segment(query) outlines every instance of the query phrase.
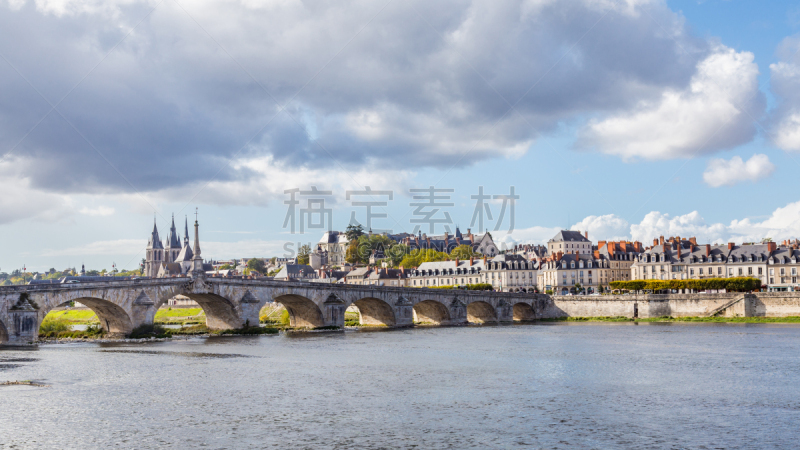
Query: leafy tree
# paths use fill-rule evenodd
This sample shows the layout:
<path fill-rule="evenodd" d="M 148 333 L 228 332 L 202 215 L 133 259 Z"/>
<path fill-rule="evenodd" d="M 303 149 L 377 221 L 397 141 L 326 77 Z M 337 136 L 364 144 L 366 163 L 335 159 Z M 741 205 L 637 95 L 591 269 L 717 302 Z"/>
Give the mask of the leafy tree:
<path fill-rule="evenodd" d="M 221 266 L 220 265 L 219 270 L 234 270 L 235 268 L 233 265 L 229 264 L 225 264 Z"/>
<path fill-rule="evenodd" d="M 361 262 L 361 258 L 359 252 L 359 244 L 358 240 L 351 240 L 349 242 L 345 257 L 346 261 L 351 264 L 357 264 Z"/>
<path fill-rule="evenodd" d="M 309 264 L 310 255 L 311 253 L 311 247 L 307 244 L 300 247 L 298 251 L 297 262 L 298 264 L 305 265 Z"/>
<path fill-rule="evenodd" d="M 482 255 L 474 251 L 472 245 L 462 244 L 452 249 L 450 253 L 450 258 L 453 259 L 467 260 L 471 257 L 481 257 Z"/>
<path fill-rule="evenodd" d="M 251 270 L 253 270 L 261 274 L 265 272 L 266 267 L 264 261 L 261 259 L 255 258 L 251 258 L 247 263 L 247 267 Z"/>
<path fill-rule="evenodd" d="M 391 260 L 393 266 L 397 267 L 401 265 L 403 260 L 410 250 L 409 247 L 403 244 L 395 244 L 385 252 L 386 256 Z"/>
<path fill-rule="evenodd" d="M 353 225 L 351 224 L 347 226 L 345 233 L 349 242 L 356 240 L 361 236 L 364 235 L 363 228 L 360 224 L 358 225 Z"/>

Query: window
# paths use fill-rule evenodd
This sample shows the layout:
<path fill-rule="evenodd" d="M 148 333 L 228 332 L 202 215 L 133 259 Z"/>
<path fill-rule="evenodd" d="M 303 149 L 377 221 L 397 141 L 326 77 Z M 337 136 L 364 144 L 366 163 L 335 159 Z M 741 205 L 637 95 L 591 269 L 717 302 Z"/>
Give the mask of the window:
<path fill-rule="evenodd" d="M 743 268 L 739 267 L 741 268 L 738 268 L 738 275 L 741 275 L 739 276 L 743 275 Z"/>
<path fill-rule="evenodd" d="M 796 267 L 792 267 L 791 269 L 791 273 L 792 275 L 796 275 L 797 273 L 797 269 Z"/>
<path fill-rule="evenodd" d="M 753 273 L 753 269 L 752 267 L 748 267 L 748 275 L 752 275 Z"/>
<path fill-rule="evenodd" d="M 694 269 L 692 269 L 694 268 L 690 269 L 690 275 L 694 275 Z"/>
<path fill-rule="evenodd" d="M 720 274 L 722 274 L 722 267 L 718 267 L 717 269 L 717 273 Z"/>
<path fill-rule="evenodd" d="M 770 268 L 769 271 L 769 275 L 772 275 L 770 276 L 774 275 L 774 268 Z"/>
<path fill-rule="evenodd" d="M 703 268 L 700 268 L 699 271 L 699 275 L 703 275 Z"/>
<path fill-rule="evenodd" d="M 762 269 L 764 268 L 760 267 L 758 269 L 758 275 L 762 275 Z"/>
<path fill-rule="evenodd" d="M 782 276 L 785 275 L 785 268 L 780 268 L 780 273 Z"/>

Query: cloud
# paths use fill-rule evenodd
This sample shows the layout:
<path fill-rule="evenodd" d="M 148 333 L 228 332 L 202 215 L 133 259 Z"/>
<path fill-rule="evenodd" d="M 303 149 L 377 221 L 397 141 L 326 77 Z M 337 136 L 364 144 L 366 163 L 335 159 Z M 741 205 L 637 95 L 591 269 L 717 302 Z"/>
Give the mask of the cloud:
<path fill-rule="evenodd" d="M 791 203 L 772 212 L 768 218 L 762 221 L 753 221 L 749 218 L 734 220 L 728 224 L 720 223 L 708 223 L 698 211 L 675 216 L 657 211 L 653 211 L 645 215 L 640 222 L 631 224 L 616 215 L 590 216 L 570 227 L 571 230 L 589 231 L 589 236 L 592 241 L 605 240 L 637 240 L 646 245 L 651 245 L 653 239 L 662 236 L 696 237 L 699 242 L 717 243 L 734 242 L 757 242 L 769 237 L 776 241 L 792 238 L 800 235 L 800 201 Z M 528 229 L 514 230 L 513 239 L 499 238 L 501 242 L 505 242 L 509 245 L 529 243 L 544 244 L 558 232 L 561 228 L 534 227 Z"/>
<path fill-rule="evenodd" d="M 583 132 L 584 145 L 595 145 L 605 153 L 618 155 L 627 160 L 636 158 L 649 159 L 659 159 L 686 158 L 736 146 L 751 140 L 756 132 L 754 120 L 762 115 L 765 105 L 763 94 L 758 90 L 758 67 L 753 61 L 755 56 L 749 52 L 739 52 L 719 44 L 708 56 L 697 64 L 696 71 L 687 87 L 679 89 L 668 88 L 657 101 L 644 100 L 631 112 L 627 111 L 604 119 L 591 121 Z"/>
<path fill-rule="evenodd" d="M 144 254 L 147 243 L 147 239 L 120 239 L 116 240 L 97 241 L 74 247 L 52 250 L 47 250 L 43 252 L 43 256 L 70 256 L 77 257 L 93 255 L 125 255 L 130 256 L 139 253 Z"/>
<path fill-rule="evenodd" d="M 114 208 L 101 206 L 95 208 L 83 207 L 78 211 L 82 214 L 92 216 L 108 216 L 114 214 L 115 210 Z"/>
<path fill-rule="evenodd" d="M 771 115 L 770 120 L 770 135 L 774 144 L 780 148 L 789 151 L 800 151 L 800 35 L 795 35 L 784 39 L 778 48 L 778 56 L 783 60 L 770 65 L 771 76 L 770 81 L 771 88 L 780 102 Z"/>
<path fill-rule="evenodd" d="M 201 240 L 201 250 L 204 258 L 223 259 L 237 257 L 261 257 L 281 255 L 285 253 L 284 246 L 286 242 L 278 240 L 249 240 L 228 242 L 212 241 L 205 241 Z M 78 246 L 60 249 L 44 251 L 43 256 L 51 257 L 60 256 L 79 257 L 103 255 L 108 256 L 135 257 L 137 265 L 139 260 L 138 255 L 144 257 L 147 239 L 119 239 L 92 242 Z M 289 242 L 293 247 L 296 252 L 297 244 Z"/>
<path fill-rule="evenodd" d="M 628 236 L 630 229 L 627 221 L 612 214 L 600 216 L 589 216 L 569 228 L 572 230 L 581 231 L 589 233 L 589 238 L 594 241 L 601 240 L 615 240 L 624 239 Z"/>
<path fill-rule="evenodd" d="M 45 0 L 0 6 L 0 50 L 14 66 L 0 65 L 0 148 L 15 148 L 13 155 L 36 159 L 21 172 L 33 188 L 62 193 L 117 194 L 171 192 L 194 189 L 213 179 L 219 190 L 213 197 L 241 200 L 248 186 L 261 183 L 253 166 L 266 161 L 298 179 L 303 172 L 344 169 L 355 173 L 375 167 L 396 168 L 400 154 L 404 171 L 425 167 L 466 167 L 487 159 L 519 156 L 540 136 L 566 120 L 596 114 L 615 114 L 659 101 L 667 91 L 681 98 L 680 102 L 703 106 L 703 99 L 718 99 L 723 106 L 703 109 L 710 116 L 726 112 L 726 101 L 748 89 L 729 80 L 749 81 L 750 64 L 745 53 L 716 50 L 687 32 L 683 17 L 658 1 L 488 1 L 394 2 L 385 9 L 359 2 L 203 2 L 186 5 L 186 11 L 171 2 L 139 1 Z M 733 142 L 750 135 L 746 125 L 738 132 L 720 131 Z M 703 84 L 709 78 L 723 82 L 723 93 Z M 696 139 L 678 145 L 688 153 Z M 62 97 L 58 112 L 47 112 Z M 699 91 L 686 91 L 690 81 Z"/>
<path fill-rule="evenodd" d="M 728 161 L 721 159 L 713 159 L 709 161 L 707 168 L 703 175 L 704 182 L 713 187 L 730 186 L 746 181 L 750 181 L 755 182 L 771 175 L 775 171 L 775 166 L 770 161 L 767 155 L 761 154 L 755 154 L 748 160 L 745 163 L 740 156 L 734 156 Z"/>

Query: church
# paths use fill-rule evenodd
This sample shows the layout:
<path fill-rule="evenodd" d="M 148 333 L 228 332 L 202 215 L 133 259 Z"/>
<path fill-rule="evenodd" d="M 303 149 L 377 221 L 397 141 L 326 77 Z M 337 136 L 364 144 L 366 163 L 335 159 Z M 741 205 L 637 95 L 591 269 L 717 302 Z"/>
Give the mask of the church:
<path fill-rule="evenodd" d="M 185 223 L 185 231 L 182 242 L 180 236 L 177 232 L 173 214 L 171 227 L 167 238 L 162 242 L 160 238 L 155 220 L 153 229 L 147 245 L 143 276 L 157 278 L 179 275 L 188 276 L 192 269 L 195 252 L 190 245 L 188 226 L 188 217 Z M 210 264 L 203 264 L 203 270 L 213 270 Z M 195 247 L 199 250 L 199 240 L 196 235 Z M 195 223 L 195 234 L 199 224 Z"/>

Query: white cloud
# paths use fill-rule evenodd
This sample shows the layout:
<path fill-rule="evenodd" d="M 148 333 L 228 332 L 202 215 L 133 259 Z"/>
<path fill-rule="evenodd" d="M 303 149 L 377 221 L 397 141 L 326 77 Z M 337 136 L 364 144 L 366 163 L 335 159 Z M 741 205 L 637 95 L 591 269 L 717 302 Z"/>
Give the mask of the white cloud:
<path fill-rule="evenodd" d="M 32 185 L 30 178 L 25 177 L 20 174 L 20 166 L 15 158 L 10 158 L 0 162 L 0 209 L 0 224 L 10 223 L 18 220 L 31 218 L 36 220 L 53 221 L 58 220 L 70 214 L 73 206 L 73 201 L 69 196 L 35 189 Z"/>
<path fill-rule="evenodd" d="M 707 223 L 698 211 L 675 216 L 657 211 L 653 211 L 645 215 L 639 223 L 630 224 L 622 218 L 614 215 L 596 216 L 589 216 L 571 227 L 572 230 L 589 231 L 590 240 L 596 242 L 600 240 L 628 240 L 641 241 L 645 246 L 652 245 L 652 240 L 661 236 L 679 236 L 683 238 L 696 237 L 699 242 L 719 243 L 730 242 L 740 243 L 745 242 L 756 242 L 768 237 L 776 241 L 793 238 L 800 236 L 800 200 L 777 209 L 765 220 L 759 222 L 749 219 L 733 220 L 729 224 L 717 223 Z M 561 228 L 533 227 L 528 229 L 514 230 L 513 238 L 497 236 L 496 240 L 511 245 L 522 243 L 544 244 L 558 232 Z"/>
<path fill-rule="evenodd" d="M 613 240 L 626 239 L 630 230 L 628 222 L 625 220 L 612 214 L 600 216 L 589 216 L 574 225 L 569 229 L 573 230 L 586 232 L 588 231 L 590 239 L 594 241 L 601 240 Z"/>
<path fill-rule="evenodd" d="M 283 255 L 287 251 L 283 248 L 287 241 L 277 240 L 249 240 L 228 242 L 212 241 L 206 241 L 200 240 L 201 251 L 204 258 L 225 259 L 223 258 L 256 256 L 261 257 Z M 139 256 L 144 257 L 147 239 L 120 239 L 116 240 L 97 241 L 77 246 L 60 249 L 51 250 L 43 252 L 43 256 L 53 257 L 58 256 L 80 257 L 101 255 L 112 256 L 122 256 L 135 258 L 138 265 Z M 295 251 L 297 247 L 296 243 L 289 242 Z"/>
<path fill-rule="evenodd" d="M 731 186 L 744 181 L 750 181 L 755 182 L 771 175 L 775 171 L 775 166 L 770 161 L 767 155 L 763 154 L 755 154 L 748 160 L 745 163 L 740 156 L 735 156 L 727 161 L 723 159 L 713 159 L 709 161 L 707 168 L 703 175 L 704 182 L 713 187 Z"/>
<path fill-rule="evenodd" d="M 755 56 L 749 52 L 737 52 L 720 44 L 711 54 L 698 64 L 689 86 L 684 89 L 667 89 L 658 101 L 642 101 L 634 111 L 590 122 L 582 137 L 585 144 L 598 146 L 603 152 L 618 155 L 625 159 L 641 158 L 648 159 L 667 159 L 692 156 L 735 146 L 750 141 L 755 134 L 754 119 L 760 116 L 764 107 L 763 95 L 758 90 L 758 67 L 753 61 Z"/>
<path fill-rule="evenodd" d="M 121 239 L 117 240 L 97 241 L 74 247 L 46 251 L 42 252 L 44 256 L 71 256 L 78 257 L 92 255 L 133 255 L 140 252 L 143 257 L 147 243 L 147 239 Z"/>
<path fill-rule="evenodd" d="M 109 216 L 115 213 L 115 209 L 113 208 L 104 206 L 100 206 L 95 208 L 83 207 L 78 211 L 82 214 L 92 216 Z"/>
<path fill-rule="evenodd" d="M 782 60 L 770 65 L 771 76 L 770 81 L 771 90 L 776 94 L 779 104 L 772 114 L 771 121 L 770 136 L 777 147 L 789 151 L 800 151 L 800 35 L 795 35 L 784 39 L 778 47 L 777 54 Z"/>

